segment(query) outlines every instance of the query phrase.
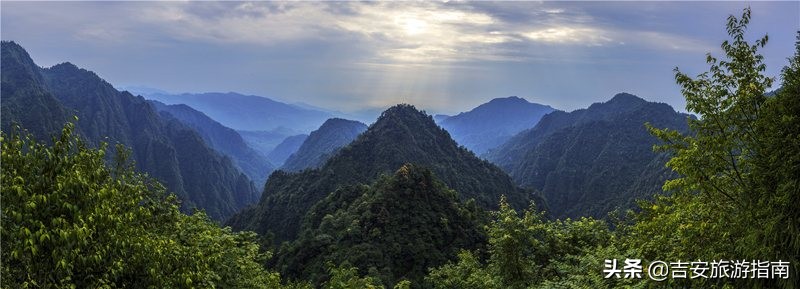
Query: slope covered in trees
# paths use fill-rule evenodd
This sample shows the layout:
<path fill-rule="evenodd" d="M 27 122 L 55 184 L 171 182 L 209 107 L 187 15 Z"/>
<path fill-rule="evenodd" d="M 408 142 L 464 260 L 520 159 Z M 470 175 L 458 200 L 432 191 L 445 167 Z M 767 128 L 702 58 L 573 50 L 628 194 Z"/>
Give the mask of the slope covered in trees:
<path fill-rule="evenodd" d="M 207 144 L 217 151 L 231 158 L 240 170 L 244 173 L 256 184 L 258 188 L 262 188 L 269 174 L 274 170 L 274 166 L 263 156 L 248 146 L 238 132 L 230 128 L 224 126 L 198 111 L 186 105 L 167 105 L 160 102 L 151 100 L 150 103 L 160 112 L 164 118 L 173 118 L 177 119 L 182 123 L 194 129 L 203 139 Z"/>
<path fill-rule="evenodd" d="M 57 131 L 70 119 L 71 115 L 48 90 L 44 79 L 39 71 L 39 67 L 35 64 L 26 51 L 12 42 L 2 42 L 2 73 L 0 73 L 2 94 L 0 109 L 2 128 L 7 132 L 14 122 L 26 124 L 26 129 L 38 136 L 46 136 Z"/>
<path fill-rule="evenodd" d="M 198 207 L 206 210 L 209 216 L 218 220 L 225 218 L 240 208 L 257 200 L 258 194 L 250 180 L 227 159 L 208 147 L 194 130 L 173 119 L 165 119 L 144 99 L 116 89 L 93 73 L 66 63 L 43 69 L 36 66 L 22 47 L 12 42 L 2 42 L 3 103 L 3 131 L 11 131 L 10 124 L 16 123 L 25 128 L 32 127 L 38 139 L 47 139 L 59 130 L 50 131 L 65 113 L 77 116 L 76 131 L 90 142 L 122 143 L 131 148 L 136 167 L 162 182 L 183 201 L 185 208 Z M 37 119 L 26 111 L 27 97 L 37 104 Z M 49 116 L 42 112 L 53 112 Z M 6 98 L 5 93 L 12 97 Z"/>
<path fill-rule="evenodd" d="M 68 123 L 60 136 L 54 137 L 52 146 L 38 143 L 28 134 L 2 134 L 2 173 L 0 179 L 2 190 L 2 224 L 0 228 L 3 288 L 252 288 L 282 288 L 279 275 L 268 271 L 260 264 L 269 256 L 260 252 L 253 233 L 232 233 L 229 228 L 221 229 L 202 212 L 189 216 L 180 212 L 175 198 L 166 194 L 163 186 L 135 170 L 126 160 L 126 150 L 120 146 L 112 164 L 107 166 L 109 150 L 105 144 L 94 150 L 73 132 L 74 126 Z"/>
<path fill-rule="evenodd" d="M 413 284 L 421 284 L 430 267 L 437 267 L 454 258 L 460 248 L 474 249 L 485 241 L 480 224 L 482 212 L 472 201 L 467 205 L 460 204 L 455 191 L 449 189 L 435 177 L 429 169 L 406 163 L 391 176 L 383 176 L 370 186 L 360 185 L 342 187 L 329 195 L 312 207 L 305 219 L 299 239 L 282 248 L 277 257 L 278 267 L 286 277 L 306 279 L 318 284 L 327 279 L 326 264 L 356 264 L 362 269 L 360 273 L 378 278 L 383 284 L 393 285 L 407 279 Z"/>
<path fill-rule="evenodd" d="M 651 103 L 630 94 L 621 93 L 604 103 L 596 103 L 587 108 L 568 113 L 558 111 L 547 115 L 532 129 L 522 132 L 494 151 L 487 154 L 488 159 L 507 171 L 519 185 L 538 189 L 543 193 L 554 216 L 561 217 L 573 217 L 582 216 L 605 217 L 607 213 L 618 207 L 632 208 L 636 199 L 650 196 L 661 191 L 661 185 L 672 175 L 663 167 L 668 156 L 651 151 L 658 140 L 649 134 L 644 124 L 649 123 L 655 126 L 687 131 L 686 121 L 689 116 L 675 112 L 670 106 L 660 103 Z"/>
<path fill-rule="evenodd" d="M 502 144 L 518 133 L 534 126 L 546 114 L 555 110 L 548 106 L 529 102 L 522 98 L 513 96 L 505 98 L 496 98 L 469 111 L 454 116 L 443 118 L 437 122 L 450 133 L 455 141 L 473 151 L 476 155 L 480 155 Z"/>
<path fill-rule="evenodd" d="M 283 170 L 292 172 L 310 168 L 317 168 L 321 166 L 342 147 L 352 142 L 356 137 L 367 129 L 366 125 L 360 122 L 337 118 L 333 118 L 328 120 L 319 128 L 312 132 L 303 142 L 299 149 L 289 157 L 281 168 Z"/>
<path fill-rule="evenodd" d="M 450 138 L 448 133 L 436 125 L 430 116 L 409 105 L 397 105 L 385 111 L 380 118 L 352 143 L 342 149 L 321 168 L 294 173 L 274 172 L 268 181 L 260 202 L 232 217 L 228 223 L 238 230 L 251 230 L 264 234 L 270 232 L 280 241 L 293 238 L 297 235 L 303 216 L 311 207 L 341 186 L 372 182 L 381 175 L 393 172 L 406 163 L 410 163 L 427 167 L 449 187 L 457 191 L 462 199 L 474 198 L 478 206 L 485 208 L 495 208 L 501 195 L 506 195 L 510 203 L 518 207 L 525 207 L 536 195 L 516 187 L 508 176 L 495 166 L 474 156 L 470 151 L 460 147 Z M 537 204 L 544 203 L 537 199 Z"/>

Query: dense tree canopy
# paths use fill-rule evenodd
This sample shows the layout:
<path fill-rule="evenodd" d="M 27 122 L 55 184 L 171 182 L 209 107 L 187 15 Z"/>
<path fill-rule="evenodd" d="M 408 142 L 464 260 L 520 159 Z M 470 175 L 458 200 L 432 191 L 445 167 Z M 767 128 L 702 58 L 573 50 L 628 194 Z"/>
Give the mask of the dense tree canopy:
<path fill-rule="evenodd" d="M 370 186 L 363 185 L 342 187 L 315 205 L 307 215 L 303 230 L 297 240 L 280 248 L 278 263 L 280 269 L 287 277 L 302 278 L 318 283 L 326 279 L 325 264 L 329 262 L 354 264 L 385 284 L 392 285 L 408 279 L 416 286 L 420 285 L 429 268 L 439 266 L 454 258 L 460 248 L 475 249 L 486 241 L 481 229 L 482 213 L 472 200 L 464 204 L 460 203 L 455 192 L 439 181 L 429 169 L 407 163 L 390 176 L 383 176 Z"/>
<path fill-rule="evenodd" d="M 73 132 L 74 126 L 68 123 L 59 137 L 54 138 L 51 145 L 36 142 L 29 134 L 14 132 L 9 136 L 2 135 L 2 230 L 2 287 L 7 288 L 174 288 L 211 287 L 234 288 L 275 288 L 280 286 L 279 274 L 266 271 L 261 264 L 269 256 L 260 253 L 253 233 L 232 233 L 229 228 L 220 228 L 202 212 L 186 215 L 180 212 L 175 197 L 167 195 L 160 184 L 133 169 L 127 159 L 127 150 L 119 145 L 113 166 L 106 166 L 106 144 L 92 150 Z"/>

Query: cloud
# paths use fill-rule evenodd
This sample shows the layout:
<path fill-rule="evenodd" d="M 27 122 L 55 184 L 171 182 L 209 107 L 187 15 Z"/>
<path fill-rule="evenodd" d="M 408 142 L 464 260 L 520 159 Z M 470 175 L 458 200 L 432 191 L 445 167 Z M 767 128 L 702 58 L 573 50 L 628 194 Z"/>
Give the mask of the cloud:
<path fill-rule="evenodd" d="M 175 42 L 222 45 L 246 45 L 269 48 L 313 42 L 323 51 L 326 45 L 357 47 L 359 54 L 352 55 L 357 63 L 397 63 L 420 64 L 491 61 L 526 61 L 545 57 L 555 49 L 588 49 L 619 46 L 639 47 L 651 50 L 693 50 L 710 48 L 701 41 L 666 31 L 640 29 L 607 21 L 580 6 L 555 3 L 512 2 L 494 3 L 471 2 L 463 3 L 416 2 L 198 2 L 172 2 L 73 3 L 54 9 L 27 10 L 31 14 L 44 14 L 55 23 L 64 23 L 65 33 L 84 42 L 99 45 L 124 45 L 136 42 L 153 46 Z M 53 10 L 66 12 L 53 15 Z"/>
<path fill-rule="evenodd" d="M 609 33 L 601 29 L 586 27 L 551 27 L 524 33 L 522 34 L 533 41 L 560 44 L 580 44 L 590 46 L 601 46 L 612 42 L 614 40 L 605 34 Z"/>
<path fill-rule="evenodd" d="M 304 2 L 209 2 L 205 1 L 105 2 L 27 2 L 3 1 L 2 6 L 2 30 L 4 39 L 16 40 L 26 46 L 39 64 L 50 65 L 67 59 L 97 71 L 112 82 L 143 84 L 179 91 L 232 90 L 272 96 L 279 96 L 342 107 L 387 104 L 403 99 L 442 106 L 445 100 L 462 106 L 466 98 L 476 105 L 480 97 L 534 94 L 595 96 L 598 91 L 612 93 L 635 85 L 656 87 L 650 90 L 656 95 L 675 87 L 670 70 L 676 66 L 702 72 L 704 52 L 718 52 L 718 42 L 725 39 L 724 22 L 726 15 L 740 13 L 743 4 L 714 2 L 695 3 L 679 2 L 479 2 Z M 753 28 L 756 33 L 770 32 L 770 49 L 778 49 L 777 60 L 770 65 L 778 70 L 787 56 L 793 54 L 794 31 L 783 24 L 797 19 L 797 3 L 755 3 Z M 653 84 L 656 76 L 663 78 L 663 83 Z"/>

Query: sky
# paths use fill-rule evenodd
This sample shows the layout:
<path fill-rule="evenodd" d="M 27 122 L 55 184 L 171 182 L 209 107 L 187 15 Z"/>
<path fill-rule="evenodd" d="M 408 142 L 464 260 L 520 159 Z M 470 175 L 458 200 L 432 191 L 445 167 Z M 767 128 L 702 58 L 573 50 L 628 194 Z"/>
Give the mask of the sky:
<path fill-rule="evenodd" d="M 27 49 L 36 63 L 45 67 L 68 61 L 94 72 L 117 87 L 142 86 L 173 92 L 236 92 L 264 96 L 291 103 L 302 103 L 345 112 L 382 108 L 398 103 L 411 103 L 432 113 L 451 114 L 467 110 L 498 97 L 516 96 L 569 111 L 607 100 L 618 92 L 629 92 L 648 100 L 668 103 L 681 112 L 686 110 L 679 86 L 674 82 L 674 67 L 692 76 L 707 71 L 706 54 L 722 57 L 720 44 L 728 38 L 724 25 L 729 14 L 740 16 L 744 7 L 752 7 L 752 21 L 746 36 L 753 41 L 768 33 L 770 41 L 763 50 L 768 75 L 777 77 L 793 52 L 797 33 L 800 28 L 800 2 L 448 2 L 19 2 L 1 1 L 0 6 L 0 39 L 15 41 Z"/>

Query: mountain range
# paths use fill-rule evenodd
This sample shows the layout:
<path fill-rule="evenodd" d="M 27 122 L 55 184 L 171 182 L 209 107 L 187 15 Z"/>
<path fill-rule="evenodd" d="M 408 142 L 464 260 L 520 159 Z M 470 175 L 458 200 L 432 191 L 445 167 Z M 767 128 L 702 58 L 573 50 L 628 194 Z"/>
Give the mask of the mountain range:
<path fill-rule="evenodd" d="M 65 62 L 49 68 L 38 68 L 24 49 L 13 42 L 2 42 L 2 130 L 8 132 L 20 125 L 42 140 L 58 132 L 66 121 L 75 121 L 77 133 L 91 145 L 101 142 L 120 143 L 130 148 L 136 168 L 157 179 L 182 200 L 185 212 L 197 207 L 236 230 L 250 230 L 262 235 L 264 243 L 281 244 L 271 262 L 284 276 L 309 280 L 320 286 L 328 276 L 326 264 L 358 264 L 388 285 L 407 279 L 422 285 L 429 269 L 452 261 L 461 249 L 485 251 L 487 211 L 496 209 L 503 198 L 517 210 L 532 204 L 554 218 L 605 217 L 611 210 L 631 208 L 636 200 L 660 193 L 663 182 L 674 175 L 664 166 L 669 156 L 651 151 L 657 140 L 649 134 L 644 124 L 686 132 L 688 115 L 677 112 L 666 104 L 649 102 L 628 93 L 616 94 L 611 100 L 567 113 L 516 97 L 498 98 L 455 116 L 430 115 L 404 103 L 387 109 L 369 126 L 357 121 L 328 117 L 332 114 L 306 105 L 289 105 L 260 97 L 229 93 L 167 95 L 155 91 L 150 100 L 117 90 L 94 73 Z M 264 186 L 261 195 L 251 179 Z"/>
<path fill-rule="evenodd" d="M 552 214 L 556 217 L 577 217 L 584 216 L 605 217 L 608 212 L 617 208 L 631 208 L 637 198 L 646 198 L 661 192 L 661 187 L 666 179 L 672 176 L 665 166 L 667 156 L 653 151 L 653 146 L 659 142 L 647 130 L 644 124 L 649 123 L 656 127 L 687 131 L 687 121 L 688 115 L 676 112 L 668 104 L 648 102 L 632 94 L 620 93 L 607 102 L 594 104 L 587 108 L 569 112 L 556 111 L 544 116 L 536 126 L 518 134 L 496 149 L 489 152 L 484 157 L 502 168 L 511 175 L 517 184 L 538 190 L 545 196 Z"/>
<path fill-rule="evenodd" d="M 75 122 L 76 132 L 92 146 L 102 141 L 111 144 L 121 143 L 131 149 L 136 168 L 159 180 L 182 200 L 184 209 L 202 208 L 214 219 L 223 220 L 244 206 L 257 200 L 259 195 L 249 178 L 239 170 L 231 160 L 211 148 L 195 130 L 174 118 L 163 116 L 146 100 L 126 92 L 121 92 L 95 74 L 69 63 L 62 63 L 49 68 L 39 68 L 23 48 L 16 43 L 3 41 L 2 47 L 2 129 L 6 132 L 13 130 L 13 125 L 20 125 L 39 139 L 49 140 L 51 135 L 58 133 L 67 120 Z"/>
<path fill-rule="evenodd" d="M 296 237 L 305 214 L 318 202 L 342 186 L 371 183 L 382 175 L 394 172 L 406 163 L 410 163 L 428 168 L 447 186 L 458 192 L 459 198 L 463 200 L 473 199 L 479 207 L 490 209 L 497 208 L 501 196 L 505 195 L 510 203 L 519 208 L 528 206 L 531 199 L 542 206 L 544 202 L 532 192 L 518 188 L 504 172 L 490 163 L 479 158 L 453 141 L 447 132 L 434 123 L 433 118 L 410 105 L 397 105 L 383 112 L 376 122 L 350 144 L 342 148 L 320 168 L 291 173 L 276 171 L 270 176 L 259 203 L 243 210 L 227 221 L 236 230 L 250 230 L 263 234 L 270 234 L 278 241 L 290 240 Z"/>
<path fill-rule="evenodd" d="M 278 129 L 284 129 L 289 131 L 291 136 L 301 133 L 307 133 L 317 128 L 326 120 L 332 116 L 330 113 L 277 101 L 264 97 L 252 95 L 246 95 L 232 92 L 224 93 L 208 93 L 192 94 L 188 93 L 180 94 L 164 94 L 158 93 L 144 94 L 146 98 L 159 101 L 168 104 L 185 104 L 205 114 L 224 125 L 236 130 L 257 131 L 270 131 Z"/>

